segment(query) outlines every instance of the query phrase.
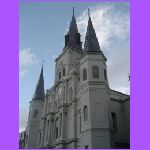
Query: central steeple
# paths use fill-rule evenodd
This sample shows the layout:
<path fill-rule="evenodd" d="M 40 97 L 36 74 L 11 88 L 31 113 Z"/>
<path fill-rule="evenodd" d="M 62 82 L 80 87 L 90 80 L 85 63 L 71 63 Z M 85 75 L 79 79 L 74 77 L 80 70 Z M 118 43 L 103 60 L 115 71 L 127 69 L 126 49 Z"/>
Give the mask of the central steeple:
<path fill-rule="evenodd" d="M 78 49 L 79 50 L 83 49 L 82 48 L 82 43 L 80 39 L 80 35 L 81 36 L 79 32 L 78 34 L 78 30 L 76 20 L 74 14 L 74 8 L 76 7 L 73 7 L 73 12 L 72 19 L 70 23 L 69 31 L 68 32 L 66 36 L 65 34 L 65 46 L 67 46 Z"/>

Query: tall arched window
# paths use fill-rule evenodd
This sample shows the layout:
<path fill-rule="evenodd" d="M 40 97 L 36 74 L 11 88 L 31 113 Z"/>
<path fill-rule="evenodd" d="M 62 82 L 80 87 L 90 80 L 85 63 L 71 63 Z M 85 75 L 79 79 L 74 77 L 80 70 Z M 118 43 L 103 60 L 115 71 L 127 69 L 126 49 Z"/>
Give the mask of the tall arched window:
<path fill-rule="evenodd" d="M 98 80 L 99 76 L 99 70 L 98 66 L 93 66 L 92 69 L 93 78 L 97 78 Z"/>
<path fill-rule="evenodd" d="M 117 132 L 117 117 L 115 113 L 113 112 L 110 114 L 112 115 L 112 119 L 113 131 L 116 132 Z"/>
<path fill-rule="evenodd" d="M 59 72 L 59 79 L 61 79 L 61 72 Z"/>
<path fill-rule="evenodd" d="M 87 80 L 87 70 L 85 69 L 83 69 L 83 81 Z"/>
<path fill-rule="evenodd" d="M 59 126 L 58 122 L 59 118 L 57 118 L 55 122 L 55 134 L 56 140 L 58 138 L 59 134 L 58 126 Z"/>
<path fill-rule="evenodd" d="M 73 89 L 72 88 L 73 87 L 69 88 L 69 100 L 71 103 L 73 96 Z"/>
<path fill-rule="evenodd" d="M 65 76 L 65 68 L 63 68 L 63 76 Z"/>
<path fill-rule="evenodd" d="M 33 116 L 33 118 L 37 118 L 38 116 L 38 110 L 35 110 Z"/>
<path fill-rule="evenodd" d="M 107 82 L 107 72 L 105 68 L 104 70 L 104 77 Z"/>
<path fill-rule="evenodd" d="M 87 121 L 88 119 L 88 107 L 86 106 L 84 106 L 84 111 L 83 109 L 84 113 L 84 121 Z"/>
<path fill-rule="evenodd" d="M 69 35 L 65 35 L 65 46 L 67 46 L 69 41 Z"/>
<path fill-rule="evenodd" d="M 42 135 L 40 131 L 39 140 L 39 144 L 41 147 L 41 135 Z"/>

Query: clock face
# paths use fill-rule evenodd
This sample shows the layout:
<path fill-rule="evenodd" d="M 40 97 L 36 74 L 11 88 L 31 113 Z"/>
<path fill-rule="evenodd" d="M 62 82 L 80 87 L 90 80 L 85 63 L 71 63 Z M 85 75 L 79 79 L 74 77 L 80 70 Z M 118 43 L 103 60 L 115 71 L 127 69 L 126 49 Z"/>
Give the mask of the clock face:
<path fill-rule="evenodd" d="M 59 87 L 58 92 L 59 97 L 62 93 L 62 87 Z"/>

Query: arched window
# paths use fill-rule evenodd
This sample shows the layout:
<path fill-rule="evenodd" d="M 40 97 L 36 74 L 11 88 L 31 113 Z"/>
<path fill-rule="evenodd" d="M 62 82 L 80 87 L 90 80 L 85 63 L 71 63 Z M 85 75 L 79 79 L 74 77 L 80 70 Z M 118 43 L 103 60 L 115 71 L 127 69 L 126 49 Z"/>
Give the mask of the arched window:
<path fill-rule="evenodd" d="M 72 88 L 73 87 L 69 88 L 69 100 L 71 103 L 73 96 L 73 89 Z"/>
<path fill-rule="evenodd" d="M 80 36 L 79 32 L 78 34 L 77 32 L 75 36 L 76 42 L 77 44 L 81 45 Z"/>
<path fill-rule="evenodd" d="M 39 144 L 41 147 L 41 135 L 42 135 L 40 131 L 39 140 Z"/>
<path fill-rule="evenodd" d="M 84 121 L 87 121 L 88 119 L 88 107 L 86 106 L 84 106 Z"/>
<path fill-rule="evenodd" d="M 117 132 L 117 117 L 115 113 L 111 112 L 112 118 L 113 131 L 116 132 Z"/>
<path fill-rule="evenodd" d="M 56 139 L 57 139 L 59 135 L 58 126 L 59 126 L 58 122 L 59 118 L 57 118 L 55 122 L 55 133 Z"/>
<path fill-rule="evenodd" d="M 38 116 L 38 110 L 35 110 L 33 116 L 33 118 L 37 118 Z"/>
<path fill-rule="evenodd" d="M 99 78 L 99 70 L 98 66 L 93 66 L 92 69 L 93 78 Z"/>
<path fill-rule="evenodd" d="M 83 69 L 83 81 L 87 80 L 87 70 L 85 69 Z"/>
<path fill-rule="evenodd" d="M 67 46 L 69 41 L 69 35 L 65 35 L 65 46 Z"/>
<path fill-rule="evenodd" d="M 107 82 L 107 72 L 105 68 L 104 70 L 104 77 Z"/>
<path fill-rule="evenodd" d="M 65 68 L 63 68 L 63 76 L 65 76 Z"/>
<path fill-rule="evenodd" d="M 59 72 L 59 79 L 61 79 L 61 72 Z"/>

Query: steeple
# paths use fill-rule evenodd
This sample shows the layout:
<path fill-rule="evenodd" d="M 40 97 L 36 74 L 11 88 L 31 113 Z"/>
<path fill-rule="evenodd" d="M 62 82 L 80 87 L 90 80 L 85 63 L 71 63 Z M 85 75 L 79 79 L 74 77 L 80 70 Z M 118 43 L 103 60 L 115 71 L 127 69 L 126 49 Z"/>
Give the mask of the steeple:
<path fill-rule="evenodd" d="M 33 96 L 33 99 L 31 100 L 44 100 L 44 93 L 45 95 L 44 88 L 44 83 L 43 70 L 43 65 L 42 63 L 42 67 L 39 79 L 36 86 L 35 92 Z"/>
<path fill-rule="evenodd" d="M 78 34 L 78 30 L 76 20 L 74 14 L 74 8 L 76 7 L 73 7 L 73 12 L 72 19 L 70 23 L 69 31 L 68 32 L 66 36 L 65 34 L 65 46 L 69 46 L 73 48 L 80 49 L 82 49 L 82 43 L 80 39 L 80 35 L 81 36 L 79 32 Z"/>
<path fill-rule="evenodd" d="M 89 17 L 87 30 L 85 38 L 84 49 L 85 52 L 95 52 L 93 53 L 97 52 L 101 52 L 98 40 L 96 36 L 96 35 L 92 22 L 90 14 L 90 10 L 88 8 L 88 15 Z"/>

